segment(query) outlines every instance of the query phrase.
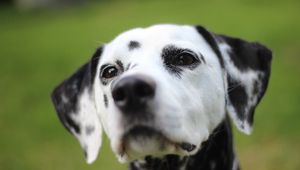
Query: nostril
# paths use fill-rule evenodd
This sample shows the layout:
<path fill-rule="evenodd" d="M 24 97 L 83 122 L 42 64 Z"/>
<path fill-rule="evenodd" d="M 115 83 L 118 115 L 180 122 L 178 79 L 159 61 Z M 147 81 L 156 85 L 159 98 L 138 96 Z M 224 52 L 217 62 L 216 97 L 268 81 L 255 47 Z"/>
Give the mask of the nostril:
<path fill-rule="evenodd" d="M 120 87 L 116 89 L 112 92 L 114 93 L 112 94 L 115 101 L 122 101 L 126 100 L 126 98 L 125 89 Z"/>

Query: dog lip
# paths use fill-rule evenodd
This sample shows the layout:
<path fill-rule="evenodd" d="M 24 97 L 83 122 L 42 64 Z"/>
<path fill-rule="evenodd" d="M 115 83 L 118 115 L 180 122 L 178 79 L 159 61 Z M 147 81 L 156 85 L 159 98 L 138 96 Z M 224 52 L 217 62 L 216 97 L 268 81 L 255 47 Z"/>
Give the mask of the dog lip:
<path fill-rule="evenodd" d="M 196 147 L 196 145 L 185 142 L 182 142 L 179 146 L 184 150 L 189 151 L 187 152 L 192 152 Z"/>
<path fill-rule="evenodd" d="M 141 136 L 151 137 L 156 136 L 160 136 L 164 137 L 164 135 L 158 130 L 157 130 L 154 128 L 147 126 L 142 125 L 139 125 L 135 126 L 130 129 L 126 132 L 125 132 L 123 136 L 123 140 L 125 140 L 130 137 Z"/>
<path fill-rule="evenodd" d="M 130 137 L 134 139 L 140 137 L 146 137 L 150 138 L 157 137 L 159 138 L 166 143 L 167 143 L 176 147 L 176 149 L 178 145 L 177 145 L 173 142 L 172 142 L 164 135 L 158 130 L 157 130 L 154 128 L 148 126 L 142 125 L 139 125 L 135 126 L 126 131 L 122 137 L 120 142 L 118 155 L 119 155 L 121 159 L 127 159 L 131 156 L 127 154 L 127 143 Z"/>
<path fill-rule="evenodd" d="M 177 142 L 170 139 L 160 131 L 152 127 L 147 126 L 143 125 L 139 125 L 133 127 L 124 133 L 123 137 L 122 138 L 119 155 L 122 157 L 127 157 L 129 156 L 126 151 L 127 151 L 127 147 L 126 146 L 129 138 L 136 138 L 140 136 L 142 137 L 146 137 L 150 138 L 157 137 L 166 144 L 174 146 L 174 147 L 177 151 L 182 150 L 182 151 L 191 152 L 195 150 L 196 149 L 196 145 L 186 142 Z"/>

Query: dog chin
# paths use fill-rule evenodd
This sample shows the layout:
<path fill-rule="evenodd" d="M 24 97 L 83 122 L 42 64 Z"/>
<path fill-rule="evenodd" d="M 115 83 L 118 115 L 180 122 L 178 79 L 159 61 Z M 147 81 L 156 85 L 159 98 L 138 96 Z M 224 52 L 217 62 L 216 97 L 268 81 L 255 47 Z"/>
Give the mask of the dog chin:
<path fill-rule="evenodd" d="M 142 159 L 146 156 L 150 155 L 156 157 L 161 157 L 168 154 L 185 155 L 192 155 L 196 153 L 199 148 L 194 144 L 186 142 L 178 142 L 172 141 L 167 137 L 159 131 L 149 127 L 143 126 L 138 126 L 131 129 L 124 134 L 120 143 L 119 149 L 117 154 L 120 162 L 125 162 L 132 161 L 138 159 Z"/>

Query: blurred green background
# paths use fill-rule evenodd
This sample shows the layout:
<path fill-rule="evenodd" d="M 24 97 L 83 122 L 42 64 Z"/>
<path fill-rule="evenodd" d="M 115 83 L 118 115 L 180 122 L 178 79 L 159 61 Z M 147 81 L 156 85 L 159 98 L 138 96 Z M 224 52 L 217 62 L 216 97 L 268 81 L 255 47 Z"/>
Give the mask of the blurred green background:
<path fill-rule="evenodd" d="M 242 1 L 216 0 L 207 1 L 193 0 L 187 1 L 167 0 L 163 1 L 153 0 L 107 1 L 91 2 L 80 5 L 38 9 L 22 9 L 3 4 L 0 8 L 0 170 L 77 170 L 86 169 L 117 170 L 126 169 L 126 165 L 119 164 L 109 148 L 109 141 L 105 138 L 99 158 L 94 164 L 90 165 L 85 164 L 83 153 L 78 143 L 63 127 L 59 122 L 49 97 L 52 88 L 69 75 L 89 58 L 97 46 L 112 39 L 119 33 L 134 27 L 147 26 L 158 23 L 201 24 L 212 31 L 251 40 L 257 40 L 272 49 L 274 54 L 270 84 L 266 94 L 256 111 L 254 132 L 250 137 L 235 131 L 235 141 L 237 153 L 243 169 L 247 170 L 300 170 L 300 85 L 299 81 L 300 73 L 300 1 L 287 0 L 283 1 L 246 0 Z"/>

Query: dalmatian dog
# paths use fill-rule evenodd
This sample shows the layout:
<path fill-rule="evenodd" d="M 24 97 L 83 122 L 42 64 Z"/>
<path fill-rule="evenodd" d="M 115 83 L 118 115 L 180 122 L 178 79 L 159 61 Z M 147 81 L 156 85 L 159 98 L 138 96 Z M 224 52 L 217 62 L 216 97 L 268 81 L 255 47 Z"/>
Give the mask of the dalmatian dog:
<path fill-rule="evenodd" d="M 250 42 L 240 39 L 213 33 L 201 26 L 175 25 L 167 24 L 133 29 L 123 33 L 110 42 L 98 48 L 89 61 L 55 88 L 52 94 L 52 100 L 59 118 L 67 130 L 77 138 L 84 151 L 87 162 L 91 163 L 96 160 L 101 145 L 103 130 L 108 137 L 113 151 L 120 162 L 129 162 L 129 169 L 134 170 L 221 170 L 239 170 L 239 163 L 234 153 L 232 132 L 230 121 L 241 131 L 247 134 L 251 133 L 255 109 L 265 92 L 268 84 L 272 54 L 268 48 L 256 42 Z"/>

